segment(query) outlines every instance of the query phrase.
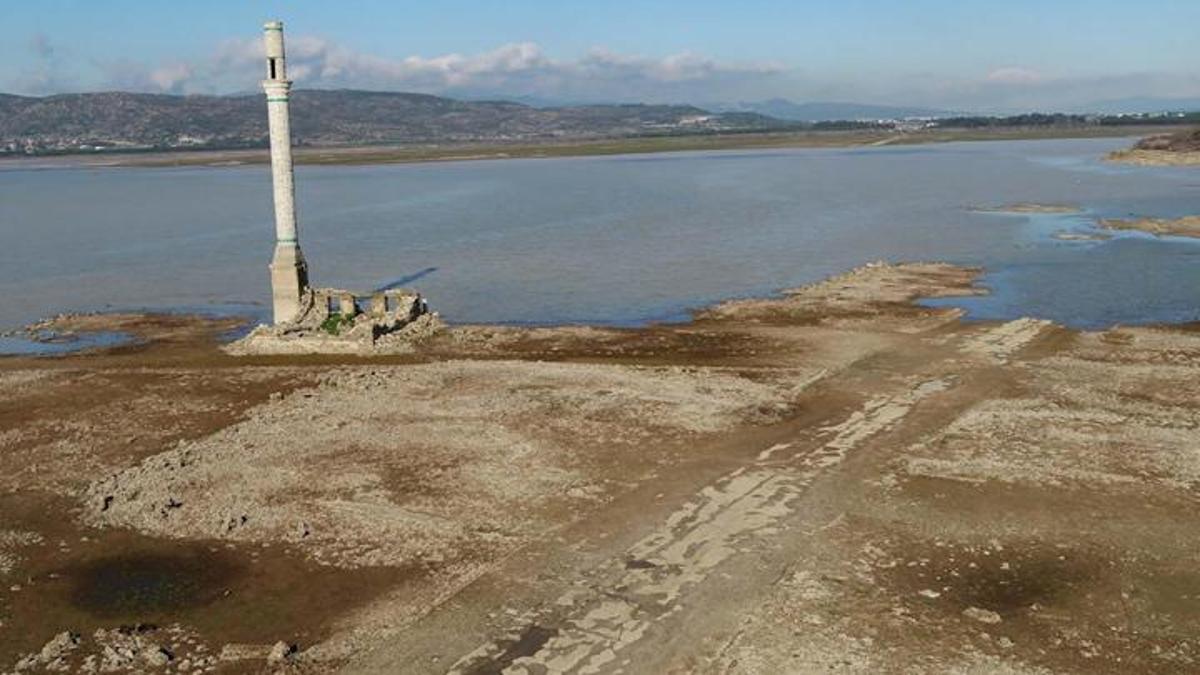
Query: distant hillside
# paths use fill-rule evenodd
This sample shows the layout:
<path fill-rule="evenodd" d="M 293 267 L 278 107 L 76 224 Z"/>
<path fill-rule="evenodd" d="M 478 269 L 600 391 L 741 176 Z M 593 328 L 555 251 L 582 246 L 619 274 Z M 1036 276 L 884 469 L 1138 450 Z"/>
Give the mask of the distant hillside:
<path fill-rule="evenodd" d="M 299 90 L 293 93 L 292 128 L 297 145 L 329 145 L 595 138 L 780 129 L 796 126 L 754 112 L 710 113 L 697 107 L 676 105 L 596 105 L 544 108 L 503 101 L 463 101 L 421 94 L 343 90 Z M 234 148 L 264 146 L 267 138 L 265 101 L 262 95 L 214 96 L 181 96 L 109 92 L 30 97 L 0 94 L 0 152 L 30 154 L 111 149 Z"/>
<path fill-rule="evenodd" d="M 896 120 L 912 118 L 929 118 L 948 117 L 956 114 L 949 111 L 926 108 L 874 105 L 839 102 L 812 102 L 800 104 L 784 99 L 777 98 L 764 101 L 714 105 L 714 109 L 729 111 L 740 110 L 764 115 L 783 120 L 810 122 L 853 120 Z"/>

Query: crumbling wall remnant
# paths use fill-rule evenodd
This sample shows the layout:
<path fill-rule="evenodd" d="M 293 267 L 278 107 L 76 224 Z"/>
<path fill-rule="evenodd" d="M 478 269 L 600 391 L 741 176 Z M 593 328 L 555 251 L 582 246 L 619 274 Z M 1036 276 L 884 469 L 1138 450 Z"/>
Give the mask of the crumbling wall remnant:
<path fill-rule="evenodd" d="M 294 321 L 256 328 L 244 338 L 228 346 L 226 350 L 234 354 L 362 353 L 395 352 L 411 351 L 414 343 L 439 329 L 442 324 L 436 313 L 431 313 L 425 300 L 419 293 L 406 289 L 388 289 L 365 294 L 342 289 L 311 288 L 306 290 L 301 300 L 301 309 Z"/>

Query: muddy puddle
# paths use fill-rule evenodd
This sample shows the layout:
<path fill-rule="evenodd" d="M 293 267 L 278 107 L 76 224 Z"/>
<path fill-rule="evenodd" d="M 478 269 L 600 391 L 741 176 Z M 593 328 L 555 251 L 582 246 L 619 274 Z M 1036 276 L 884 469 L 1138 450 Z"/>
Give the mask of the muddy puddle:
<path fill-rule="evenodd" d="M 269 645 L 281 640 L 305 648 L 327 637 L 337 619 L 405 580 L 406 572 L 394 569 L 343 570 L 320 566 L 283 547 L 234 546 L 215 542 L 183 542 L 155 539 L 124 531 L 79 529 L 71 524 L 66 503 L 54 498 L 10 494 L 0 498 L 0 531 L 37 533 L 34 543 L 8 548 L 12 568 L 0 580 L 0 672 L 9 669 L 21 656 L 38 650 L 53 637 L 66 630 L 83 636 L 82 653 L 96 630 L 135 630 L 151 639 L 173 626 L 183 626 L 208 653 L 218 654 L 225 644 Z"/>
<path fill-rule="evenodd" d="M 219 549 L 169 553 L 119 554 L 92 560 L 67 570 L 61 575 L 71 587 L 68 600 L 73 606 L 97 617 L 118 617 L 135 616 L 149 618 L 168 615 L 193 608 L 203 607 L 219 600 L 247 569 L 233 555 Z"/>

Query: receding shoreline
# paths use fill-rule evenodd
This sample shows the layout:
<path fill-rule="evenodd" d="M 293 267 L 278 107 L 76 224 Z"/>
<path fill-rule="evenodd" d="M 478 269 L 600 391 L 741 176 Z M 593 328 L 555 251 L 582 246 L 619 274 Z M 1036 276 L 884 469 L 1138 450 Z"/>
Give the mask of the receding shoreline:
<path fill-rule="evenodd" d="M 1200 166 L 1200 152 L 1188 151 L 1158 150 L 1149 150 L 1133 148 L 1114 152 L 1107 157 L 1109 162 L 1141 166 Z"/>
<path fill-rule="evenodd" d="M 990 129 L 945 129 L 905 132 L 869 131 L 817 131 L 750 133 L 537 142 L 394 145 L 331 147 L 297 146 L 294 151 L 295 163 L 303 165 L 358 165 L 452 161 L 644 154 L 685 151 L 873 147 L 892 145 L 910 145 L 970 141 L 1033 140 L 1131 137 L 1162 131 L 1162 127 L 1012 128 Z M 239 166 L 267 163 L 268 155 L 265 149 L 239 149 L 124 153 L 108 154 L 101 153 L 0 158 L 0 169 L 34 167 L 122 167 Z"/>

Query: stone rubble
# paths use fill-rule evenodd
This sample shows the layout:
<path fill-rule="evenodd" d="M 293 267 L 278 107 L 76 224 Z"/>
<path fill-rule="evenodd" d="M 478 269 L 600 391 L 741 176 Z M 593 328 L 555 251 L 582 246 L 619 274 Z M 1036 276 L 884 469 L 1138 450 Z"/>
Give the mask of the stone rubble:
<path fill-rule="evenodd" d="M 418 292 L 397 289 L 370 293 L 365 312 L 360 305 L 362 295 L 335 289 L 307 289 L 298 318 L 293 322 L 258 326 L 243 338 L 225 347 L 225 352 L 236 355 L 287 354 L 356 354 L 407 353 L 414 351 L 415 345 L 440 331 L 444 325 L 438 315 L 429 311 L 428 305 Z"/>

